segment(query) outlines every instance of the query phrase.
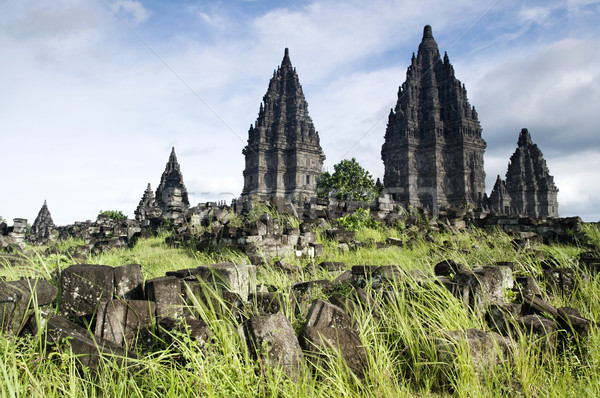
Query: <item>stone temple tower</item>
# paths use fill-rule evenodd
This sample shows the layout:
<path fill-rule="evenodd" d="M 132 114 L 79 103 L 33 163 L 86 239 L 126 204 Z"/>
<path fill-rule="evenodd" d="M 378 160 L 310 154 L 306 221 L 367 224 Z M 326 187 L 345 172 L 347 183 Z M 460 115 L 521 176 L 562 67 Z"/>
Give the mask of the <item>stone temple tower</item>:
<path fill-rule="evenodd" d="M 533 218 L 558 217 L 558 205 L 557 196 L 558 190 L 554 182 L 554 178 L 550 174 L 541 150 L 532 142 L 531 137 L 527 129 L 522 129 L 519 136 L 517 148 L 511 157 L 506 176 L 506 189 L 511 200 L 511 205 L 518 214 L 528 215 Z"/>
<path fill-rule="evenodd" d="M 486 143 L 481 137 L 482 130 L 475 110 L 468 102 L 466 89 L 456 77 L 447 54 L 441 58 L 430 26 L 425 26 L 422 41 L 419 46 L 417 56 L 413 55 L 407 74 L 406 80 L 399 89 L 397 104 L 390 113 L 381 155 L 384 163 L 384 186 L 388 193 L 405 206 L 427 207 L 435 213 L 440 207 L 459 206 L 469 204 L 480 205 L 485 195 L 485 176 L 483 159 Z"/>
<path fill-rule="evenodd" d="M 315 196 L 316 178 L 322 171 L 322 167 L 325 157 L 321 147 L 318 134 L 308 113 L 308 108 L 297 73 L 290 60 L 287 47 L 281 65 L 274 73 L 260 107 L 256 123 L 250 126 L 248 144 L 242 151 L 245 157 L 244 184 L 242 199 L 270 200 L 280 198 L 296 203 L 301 203 Z"/>
<path fill-rule="evenodd" d="M 188 193 L 183 181 L 183 178 L 177 158 L 173 147 L 160 182 L 156 192 L 156 204 L 162 211 L 163 217 L 167 219 L 176 219 L 184 216 L 189 207 Z"/>

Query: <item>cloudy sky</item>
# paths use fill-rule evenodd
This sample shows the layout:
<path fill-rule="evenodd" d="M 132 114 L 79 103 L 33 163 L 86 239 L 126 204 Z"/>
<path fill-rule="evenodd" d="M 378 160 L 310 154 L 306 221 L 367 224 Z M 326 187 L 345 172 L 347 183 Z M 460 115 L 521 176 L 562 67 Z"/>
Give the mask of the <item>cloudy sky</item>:
<path fill-rule="evenodd" d="M 531 1 L 509 0 L 457 1 L 425 0 L 238 0 L 220 1 L 198 0 L 0 0 L 0 143 L 1 147 L 0 216 L 10 220 L 18 216 L 33 221 L 45 199 L 57 225 L 95 218 L 100 210 L 120 210 L 131 216 L 148 183 L 157 186 L 172 146 L 176 149 L 192 204 L 213 200 L 229 200 L 242 192 L 243 151 L 250 123 L 254 123 L 269 80 L 288 47 L 309 104 L 309 112 L 320 135 L 328 169 L 344 158 L 356 157 L 376 178 L 384 175 L 380 153 L 389 111 L 395 104 L 398 87 L 404 80 L 412 53 L 417 51 L 424 25 L 430 24 L 441 52 L 447 51 L 458 77 L 466 86 L 470 103 L 476 107 L 488 146 L 485 156 L 488 194 L 498 174 L 504 176 L 521 128 L 526 127 L 542 151 L 559 190 L 560 216 L 579 215 L 590 222 L 600 220 L 600 0 Z"/>

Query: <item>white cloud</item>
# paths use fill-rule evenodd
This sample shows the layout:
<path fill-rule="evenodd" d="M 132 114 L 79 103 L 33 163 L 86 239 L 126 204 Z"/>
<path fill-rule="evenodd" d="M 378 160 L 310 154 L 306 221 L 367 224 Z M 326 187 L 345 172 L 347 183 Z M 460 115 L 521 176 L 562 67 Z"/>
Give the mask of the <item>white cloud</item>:
<path fill-rule="evenodd" d="M 121 17 L 125 19 L 131 26 L 136 26 L 148 20 L 151 16 L 152 12 L 144 7 L 139 1 L 131 0 L 120 0 L 111 4 L 111 8 Z"/>

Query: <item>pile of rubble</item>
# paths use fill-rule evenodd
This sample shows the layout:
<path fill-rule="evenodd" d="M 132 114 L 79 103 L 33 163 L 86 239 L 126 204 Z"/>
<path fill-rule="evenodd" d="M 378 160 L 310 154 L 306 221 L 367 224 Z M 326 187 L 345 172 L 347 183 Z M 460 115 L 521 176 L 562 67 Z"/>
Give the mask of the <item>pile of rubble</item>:
<path fill-rule="evenodd" d="M 539 280 L 532 277 L 515 277 L 511 262 L 472 269 L 448 260 L 435 265 L 434 275 L 418 272 L 407 273 L 397 266 L 379 266 L 357 265 L 350 268 L 342 263 L 324 262 L 316 266 L 339 274 L 335 280 L 314 280 L 298 282 L 283 290 L 269 289 L 256 284 L 256 266 L 221 263 L 168 272 L 165 276 L 144 281 L 140 265 L 132 264 L 117 267 L 83 264 L 73 265 L 62 271 L 58 279 L 61 295 L 57 296 L 59 288 L 50 281 L 27 279 L 0 284 L 0 328 L 3 332 L 21 335 L 43 328 L 48 342 L 58 350 L 71 350 L 85 366 L 96 369 L 102 354 L 114 354 L 119 362 L 143 353 L 138 347 L 150 347 L 156 337 L 169 338 L 174 331 L 186 333 L 201 346 L 211 341 L 211 328 L 199 307 L 214 299 L 219 303 L 205 308 L 225 306 L 217 315 L 238 326 L 255 358 L 282 369 L 293 381 L 299 379 L 307 368 L 305 362 L 328 366 L 328 352 L 335 351 L 358 377 L 363 377 L 367 369 L 367 359 L 358 328 L 358 314 L 365 309 L 376 319 L 381 319 L 394 297 L 404 300 L 414 299 L 413 286 L 444 287 L 474 315 L 487 319 L 489 330 L 449 330 L 432 337 L 440 358 L 450 363 L 455 359 L 457 344 L 468 343 L 475 370 L 480 369 L 510 353 L 515 345 L 514 336 L 520 331 L 543 343 L 546 348 L 572 344 L 580 348 L 594 325 L 574 308 L 556 308 L 543 298 L 549 293 L 567 293 L 577 288 L 584 275 L 572 269 L 546 266 Z M 600 258 L 593 252 L 581 256 L 581 264 L 587 272 L 596 272 L 600 265 Z M 306 321 L 297 334 L 286 315 L 293 311 Z M 278 265 L 284 272 L 295 272 L 280 261 Z M 549 290 L 545 293 L 539 287 L 542 280 Z M 56 312 L 52 305 L 60 302 Z"/>

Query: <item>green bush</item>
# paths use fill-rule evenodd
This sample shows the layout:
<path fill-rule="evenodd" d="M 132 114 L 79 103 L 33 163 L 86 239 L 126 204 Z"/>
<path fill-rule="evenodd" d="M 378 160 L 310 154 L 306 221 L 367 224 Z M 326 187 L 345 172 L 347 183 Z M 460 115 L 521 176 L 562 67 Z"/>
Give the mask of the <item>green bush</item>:
<path fill-rule="evenodd" d="M 112 210 L 105 210 L 107 211 L 100 210 L 99 215 L 108 217 L 108 218 L 119 221 L 119 220 L 123 220 L 127 219 L 127 215 L 124 215 L 122 211 Z"/>
<path fill-rule="evenodd" d="M 343 160 L 334 166 L 335 172 L 330 175 L 327 171 L 317 177 L 317 196 L 322 197 L 332 196 L 339 199 L 365 202 L 369 202 L 377 197 L 378 193 L 378 189 L 370 173 L 360 166 L 354 157 L 350 160 Z"/>
<path fill-rule="evenodd" d="M 349 230 L 353 230 L 355 231 L 362 228 L 375 228 L 380 226 L 379 222 L 372 219 L 370 215 L 370 210 L 368 209 L 359 208 L 352 213 L 337 219 L 338 224 L 344 227 Z"/>

